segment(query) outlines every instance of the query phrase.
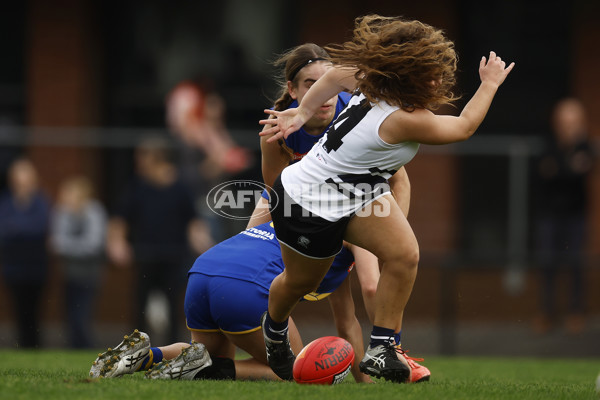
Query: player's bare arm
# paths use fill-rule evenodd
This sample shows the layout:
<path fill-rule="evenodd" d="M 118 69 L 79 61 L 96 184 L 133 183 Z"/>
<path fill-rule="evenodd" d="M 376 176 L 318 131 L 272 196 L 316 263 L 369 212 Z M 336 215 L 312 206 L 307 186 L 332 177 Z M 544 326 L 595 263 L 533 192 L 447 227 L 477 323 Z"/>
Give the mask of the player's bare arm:
<path fill-rule="evenodd" d="M 302 100 L 299 107 L 279 112 L 274 110 L 265 110 L 265 113 L 276 118 L 277 125 L 264 130 L 259 134 L 262 136 L 274 135 L 267 139 L 267 142 L 273 142 L 281 138 L 285 138 L 302 127 L 312 116 L 318 109 L 323 104 L 332 97 L 345 90 L 351 90 L 355 88 L 357 82 L 355 76 L 357 70 L 353 68 L 341 67 L 334 67 L 329 69 L 326 73 L 313 84 Z M 258 122 L 263 125 L 271 125 L 273 121 L 270 119 L 265 119 Z"/>
<path fill-rule="evenodd" d="M 514 62 L 507 67 L 505 62 L 493 52 L 490 52 L 489 61 L 483 56 L 480 62 L 479 71 L 481 83 L 478 89 L 459 116 L 436 115 L 427 109 L 418 109 L 411 112 L 400 110 L 393 113 L 382 125 L 380 129 L 380 137 L 388 143 L 396 143 L 411 141 L 433 145 L 453 143 L 465 140 L 472 136 L 482 122 L 490 107 L 497 90 L 514 67 Z"/>
<path fill-rule="evenodd" d="M 281 172 L 291 161 L 291 155 L 276 141 L 272 142 L 268 142 L 269 136 L 261 136 L 260 140 L 261 156 L 261 164 L 263 181 L 267 186 L 272 186 L 276 178 Z M 268 129 L 270 125 L 266 125 L 264 129 Z"/>

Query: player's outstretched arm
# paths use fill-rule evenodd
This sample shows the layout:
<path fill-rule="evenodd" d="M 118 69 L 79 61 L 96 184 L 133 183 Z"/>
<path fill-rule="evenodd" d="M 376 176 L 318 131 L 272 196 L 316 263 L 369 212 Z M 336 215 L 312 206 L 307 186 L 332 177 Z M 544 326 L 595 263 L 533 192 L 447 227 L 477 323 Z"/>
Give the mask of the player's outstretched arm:
<path fill-rule="evenodd" d="M 308 91 L 297 108 L 289 109 L 283 111 L 265 110 L 265 113 L 275 118 L 259 120 L 259 123 L 263 125 L 272 125 L 271 128 L 263 130 L 259 135 L 264 136 L 274 135 L 267 140 L 269 143 L 288 136 L 292 133 L 300 129 L 324 103 L 329 99 L 344 90 L 351 90 L 355 88 L 357 82 L 355 76 L 357 70 L 354 68 L 335 66 L 328 70 L 325 74 L 314 83 Z M 276 125 L 272 124 L 276 121 Z"/>
<path fill-rule="evenodd" d="M 435 115 L 428 110 L 421 109 L 411 113 L 395 113 L 395 126 L 403 127 L 392 134 L 392 142 L 413 141 L 425 144 L 447 144 L 465 140 L 472 136 L 483 121 L 491 105 L 493 99 L 498 89 L 515 66 L 514 62 L 507 66 L 505 62 L 492 51 L 487 59 L 483 56 L 480 62 L 479 69 L 481 84 L 476 92 L 466 105 L 459 116 Z"/>

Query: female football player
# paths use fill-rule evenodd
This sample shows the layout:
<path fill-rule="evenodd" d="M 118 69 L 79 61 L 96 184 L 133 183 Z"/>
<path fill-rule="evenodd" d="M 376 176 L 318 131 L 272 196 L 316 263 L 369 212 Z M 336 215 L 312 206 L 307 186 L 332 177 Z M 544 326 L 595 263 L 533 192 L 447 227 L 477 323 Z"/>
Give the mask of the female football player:
<path fill-rule="evenodd" d="M 333 122 L 347 105 L 351 95 L 346 92 L 341 92 L 325 100 L 303 126 L 287 138 L 272 142 L 267 140 L 268 136 L 263 136 L 260 141 L 261 151 L 263 181 L 268 187 L 272 186 L 276 178 L 286 166 L 297 162 L 304 157 L 317 141 L 322 138 Z M 280 83 L 281 88 L 280 97 L 274 102 L 274 109 L 279 111 L 297 107 L 310 87 L 332 67 L 328 53 L 321 47 L 312 43 L 307 43 L 288 50 L 275 61 L 275 65 L 283 68 L 283 77 Z M 358 260 L 356 270 L 367 315 L 373 320 L 375 304 L 374 299 L 380 273 L 378 265 L 367 262 L 358 262 L 363 256 L 368 260 L 371 256 L 367 251 L 355 248 L 354 255 Z M 407 215 L 410 201 L 410 183 L 403 167 L 389 179 L 391 187 L 403 212 Z M 247 226 L 251 227 L 271 220 L 267 192 L 264 191 Z"/>
<path fill-rule="evenodd" d="M 186 325 L 191 332 L 192 343 L 177 343 L 162 347 L 151 347 L 149 336 L 139 330 L 128 336 L 115 348 L 99 354 L 90 371 L 91 377 L 115 377 L 141 370 L 148 370 L 156 364 L 146 376 L 152 379 L 262 379 L 279 380 L 268 366 L 260 324 L 260 317 L 267 310 L 268 292 L 271 282 L 283 269 L 280 247 L 271 222 L 246 230 L 215 246 L 200 256 L 189 271 L 185 302 Z M 352 344 L 356 357 L 362 357 L 364 350 L 362 331 L 356 318 L 348 275 L 354 264 L 352 253 L 355 246 L 349 245 L 336 258 L 329 273 L 314 292 L 306 295 L 306 300 L 318 300 L 327 297 L 331 305 L 338 334 Z M 303 345 L 295 325 L 291 322 L 291 344 L 294 351 L 300 351 Z M 356 364 L 352 370 L 356 382 L 371 382 L 370 377 L 359 372 Z M 234 360 L 236 346 L 245 351 L 252 357 L 245 360 Z M 377 260 L 373 257 L 371 261 L 376 264 Z"/>
<path fill-rule="evenodd" d="M 315 288 L 327 272 L 344 239 L 375 254 L 383 266 L 376 294 L 374 322 L 369 346 L 359 367 L 363 373 L 397 382 L 407 382 L 410 376 L 410 367 L 396 356 L 394 339 L 416 276 L 419 253 L 417 241 L 407 219 L 393 197 L 385 181 L 414 157 L 420 144 L 444 144 L 465 140 L 472 135 L 484 119 L 498 88 L 515 65 L 506 63 L 493 52 L 481 59 L 479 69 L 481 84 L 459 116 L 435 115 L 430 109 L 455 100 L 451 90 L 454 85 L 457 60 L 453 44 L 441 31 L 420 22 L 373 15 L 357 18 L 352 40 L 327 48 L 335 65 L 305 95 L 299 107 L 282 111 L 264 110 L 276 119 L 261 120 L 262 124 L 274 126 L 261 132 L 271 143 L 296 131 L 319 109 L 323 102 L 342 90 L 358 90 L 332 127 L 301 161 L 284 169 L 274 184 L 273 191 L 280 200 L 270 209 L 286 269 L 271 283 L 268 312 L 262 320 L 263 332 L 270 366 L 281 378 L 290 376 L 295 357 L 288 340 L 287 319 L 301 297 Z"/>

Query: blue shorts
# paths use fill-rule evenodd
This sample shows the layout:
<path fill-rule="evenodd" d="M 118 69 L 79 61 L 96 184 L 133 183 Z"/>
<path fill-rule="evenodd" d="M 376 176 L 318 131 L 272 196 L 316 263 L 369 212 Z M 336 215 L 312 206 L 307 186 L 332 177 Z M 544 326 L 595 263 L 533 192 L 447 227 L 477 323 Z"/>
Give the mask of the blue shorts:
<path fill-rule="evenodd" d="M 246 334 L 261 329 L 260 322 L 261 315 L 268 309 L 268 290 L 263 287 L 250 282 L 233 278 L 205 275 L 201 273 L 190 273 L 188 277 L 188 283 L 186 291 L 184 308 L 188 329 L 193 331 L 210 332 L 216 332 L 220 331 L 233 334 Z"/>

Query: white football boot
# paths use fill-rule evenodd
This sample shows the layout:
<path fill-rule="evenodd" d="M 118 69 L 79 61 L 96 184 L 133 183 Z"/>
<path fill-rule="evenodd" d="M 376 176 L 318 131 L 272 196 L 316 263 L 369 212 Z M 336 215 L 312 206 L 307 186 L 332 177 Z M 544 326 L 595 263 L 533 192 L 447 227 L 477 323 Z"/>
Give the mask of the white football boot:
<path fill-rule="evenodd" d="M 90 377 L 94 378 L 105 377 L 116 377 L 134 373 L 140 366 L 145 358 L 149 355 L 150 347 L 150 340 L 147 334 L 136 329 L 131 335 L 125 335 L 123 341 L 114 348 L 109 348 L 105 353 L 100 353 L 90 369 Z"/>
<path fill-rule="evenodd" d="M 208 352 L 203 344 L 194 342 L 189 347 L 182 349 L 182 351 L 176 358 L 169 360 L 164 360 L 159 363 L 154 365 L 144 376 L 148 379 L 179 380 L 193 380 L 197 373 L 203 369 L 212 365 L 212 361 Z"/>

